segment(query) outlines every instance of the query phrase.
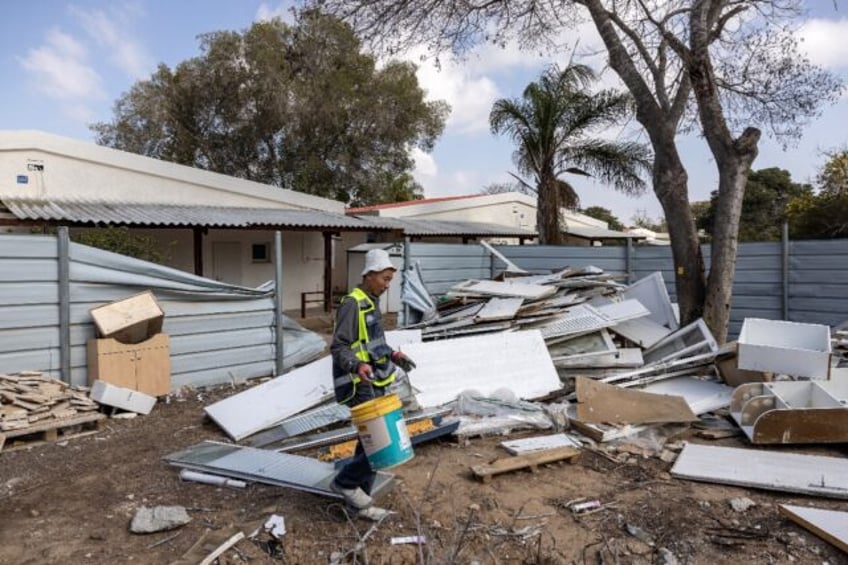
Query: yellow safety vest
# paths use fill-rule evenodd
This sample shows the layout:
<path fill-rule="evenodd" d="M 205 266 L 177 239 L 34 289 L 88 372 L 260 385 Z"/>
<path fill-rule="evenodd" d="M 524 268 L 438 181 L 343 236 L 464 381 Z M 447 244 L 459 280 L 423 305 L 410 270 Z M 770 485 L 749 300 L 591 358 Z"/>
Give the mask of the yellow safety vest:
<path fill-rule="evenodd" d="M 356 358 L 361 362 L 371 364 L 374 371 L 375 378 L 371 382 L 377 386 L 383 387 L 392 383 L 396 376 L 396 370 L 389 354 L 384 354 L 375 359 L 373 354 L 379 347 L 387 346 L 383 332 L 375 340 L 369 335 L 367 318 L 368 314 L 376 310 L 376 306 L 367 293 L 357 287 L 348 294 L 344 299 L 351 298 L 357 301 L 358 309 L 358 339 L 351 344 L 351 348 L 354 352 Z M 355 387 L 361 380 L 357 373 L 351 373 L 351 380 Z M 381 373 L 385 374 L 382 379 L 377 378 Z M 386 347 L 381 348 L 386 351 Z"/>

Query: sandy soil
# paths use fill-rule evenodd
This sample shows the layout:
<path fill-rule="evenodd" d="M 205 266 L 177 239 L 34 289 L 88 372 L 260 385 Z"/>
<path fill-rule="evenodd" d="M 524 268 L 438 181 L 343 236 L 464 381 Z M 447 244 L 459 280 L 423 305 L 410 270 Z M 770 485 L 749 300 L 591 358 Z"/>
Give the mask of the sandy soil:
<path fill-rule="evenodd" d="M 507 455 L 497 444 L 502 438 L 479 438 L 464 444 L 443 440 L 417 447 L 415 458 L 397 470 L 398 485 L 378 502 L 398 513 L 371 532 L 360 551 L 348 555 L 347 562 L 380 563 L 668 563 L 668 551 L 682 563 L 847 563 L 848 559 L 834 547 L 778 516 L 777 503 L 789 503 L 845 510 L 844 502 L 676 480 L 668 474 L 671 464 L 654 458 L 615 454 L 622 462 L 588 451 L 577 464 L 555 463 L 533 473 L 522 471 L 500 475 L 485 485 L 471 477 L 470 466 Z M 159 404 L 151 415 L 130 420 L 110 419 L 104 432 L 60 444 L 49 444 L 0 454 L 0 564 L 63 564 L 170 563 L 189 549 L 205 531 L 248 531 L 273 512 L 285 516 L 288 531 L 281 546 L 273 549 L 245 539 L 225 554 L 220 563 L 327 563 L 332 552 L 350 552 L 372 524 L 346 518 L 338 504 L 320 496 L 257 484 L 238 490 L 179 481 L 178 470 L 162 462 L 162 456 L 206 439 L 227 441 L 222 431 L 203 417 L 202 406 L 236 392 L 228 387 L 191 394 L 187 400 Z M 128 524 L 137 507 L 144 505 L 183 505 L 193 520 L 180 530 L 144 535 L 130 534 Z M 605 509 L 588 515 L 573 515 L 565 502 L 582 497 L 601 500 Z M 390 545 L 392 536 L 426 535 L 426 546 Z M 749 496 L 757 505 L 740 514 L 729 507 L 729 498 Z M 714 444 L 743 445 L 738 438 Z M 844 450 L 813 450 L 843 456 Z M 510 437 L 535 435 L 527 431 Z"/>

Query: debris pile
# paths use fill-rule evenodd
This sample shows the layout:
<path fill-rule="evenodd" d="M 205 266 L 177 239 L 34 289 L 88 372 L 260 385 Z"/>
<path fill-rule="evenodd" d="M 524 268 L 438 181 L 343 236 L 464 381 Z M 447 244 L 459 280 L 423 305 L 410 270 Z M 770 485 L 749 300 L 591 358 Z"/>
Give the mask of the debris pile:
<path fill-rule="evenodd" d="M 83 387 L 70 386 L 60 380 L 44 377 L 41 372 L 27 371 L 9 375 L 0 373 L 0 431 L 5 432 L 16 430 L 25 430 L 34 424 L 49 421 L 64 420 L 97 410 L 99 405 L 89 398 L 87 389 Z"/>

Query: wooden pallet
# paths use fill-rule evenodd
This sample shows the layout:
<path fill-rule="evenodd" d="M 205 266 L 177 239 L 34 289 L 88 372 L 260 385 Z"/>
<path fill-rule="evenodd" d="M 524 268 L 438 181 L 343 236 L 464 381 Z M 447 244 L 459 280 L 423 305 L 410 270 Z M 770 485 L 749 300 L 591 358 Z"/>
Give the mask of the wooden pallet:
<path fill-rule="evenodd" d="M 565 460 L 574 465 L 579 459 L 582 453 L 579 449 L 570 446 L 536 452 L 523 455 L 498 459 L 488 464 L 472 466 L 472 474 L 484 482 L 489 482 L 493 476 L 504 473 L 527 468 L 532 472 L 537 472 L 540 465 Z"/>
<path fill-rule="evenodd" d="M 91 412 L 72 417 L 39 422 L 25 428 L 3 432 L 0 436 L 0 450 L 7 452 L 27 448 L 38 445 L 82 437 L 100 432 L 105 426 L 106 415 L 96 412 Z M 82 426 L 83 430 L 78 430 L 77 426 Z"/>

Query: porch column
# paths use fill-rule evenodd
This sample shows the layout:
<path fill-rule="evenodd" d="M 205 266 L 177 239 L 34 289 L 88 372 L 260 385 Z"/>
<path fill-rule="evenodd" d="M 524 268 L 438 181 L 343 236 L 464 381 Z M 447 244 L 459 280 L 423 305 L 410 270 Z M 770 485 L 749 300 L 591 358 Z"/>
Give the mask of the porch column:
<path fill-rule="evenodd" d="M 196 275 L 203 276 L 203 234 L 206 228 L 196 227 L 193 230 L 193 242 L 194 264 L 194 271 Z"/>
<path fill-rule="evenodd" d="M 324 242 L 324 311 L 329 313 L 332 309 L 332 240 L 333 232 L 323 232 Z"/>

